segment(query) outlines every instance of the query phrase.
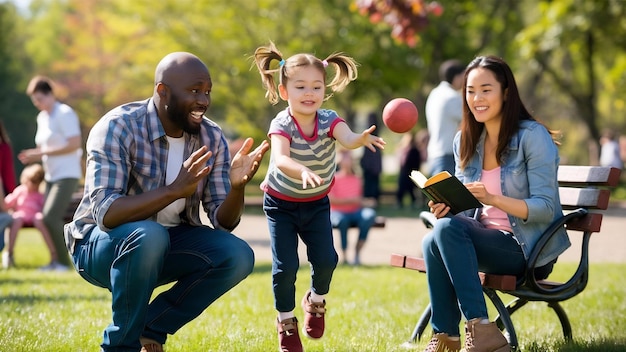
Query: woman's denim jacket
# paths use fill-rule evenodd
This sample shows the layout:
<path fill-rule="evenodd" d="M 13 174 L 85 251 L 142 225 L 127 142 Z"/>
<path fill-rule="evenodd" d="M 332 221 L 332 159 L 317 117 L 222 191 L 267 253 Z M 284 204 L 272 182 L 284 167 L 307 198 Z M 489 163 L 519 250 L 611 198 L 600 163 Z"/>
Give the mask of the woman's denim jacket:
<path fill-rule="evenodd" d="M 514 234 L 522 249 L 526 260 L 541 234 L 555 220 L 563 215 L 558 190 L 557 173 L 559 158 L 557 147 L 553 141 L 550 134 L 544 126 L 535 121 L 522 120 L 517 134 L 513 135 L 500 163 L 501 171 L 500 179 L 502 194 L 508 197 L 525 200 L 528 208 L 528 219 L 523 219 L 508 215 Z M 461 170 L 459 156 L 460 132 L 455 136 L 454 145 L 454 152 L 456 164 L 455 174 L 464 183 L 477 181 L 481 178 L 484 150 L 485 131 L 483 131 L 473 157 L 465 168 Z M 571 245 L 566 231 L 563 227 L 551 240 L 544 249 L 538 259 L 537 266 L 545 265 L 556 258 Z"/>

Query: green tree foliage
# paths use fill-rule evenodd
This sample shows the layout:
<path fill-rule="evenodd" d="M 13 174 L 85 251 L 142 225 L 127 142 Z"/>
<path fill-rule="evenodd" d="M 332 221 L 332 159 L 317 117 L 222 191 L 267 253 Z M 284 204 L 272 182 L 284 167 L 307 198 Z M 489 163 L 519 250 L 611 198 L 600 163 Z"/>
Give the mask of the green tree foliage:
<path fill-rule="evenodd" d="M 541 74 L 536 81 L 547 105 L 556 102 L 553 107 L 561 125 L 578 123 L 583 129 L 569 129 L 569 154 L 573 162 L 587 162 L 585 153 L 581 153 L 580 143 L 589 140 L 596 150 L 601 131 L 605 128 L 612 128 L 622 133 L 626 132 L 626 118 L 624 114 L 624 90 L 626 86 L 626 41 L 624 34 L 626 30 L 626 2 L 619 0 L 590 1 L 586 0 L 562 0 L 558 1 L 538 1 L 534 11 L 527 10 L 526 24 L 516 39 L 520 46 L 521 59 L 527 60 L 533 69 Z M 556 90 L 561 97 L 549 102 Z"/>
<path fill-rule="evenodd" d="M 7 130 L 15 153 L 23 149 L 32 147 L 34 143 L 34 135 L 36 127 L 36 111 L 29 99 L 24 93 L 25 83 L 29 79 L 24 74 L 25 68 L 29 68 L 29 59 L 22 49 L 26 38 L 22 35 L 24 28 L 24 21 L 18 14 L 14 5 L 10 3 L 0 3 L 0 119 Z M 15 168 L 18 175 L 21 171 L 22 167 L 18 160 L 14 157 Z"/>
<path fill-rule="evenodd" d="M 15 62 L 21 74 L 18 93 L 25 89 L 24 75 L 46 74 L 58 81 L 69 93 L 63 99 L 76 108 L 83 123 L 89 127 L 105 112 L 123 102 L 146 98 L 152 94 L 154 66 L 166 53 L 182 50 L 193 52 L 205 60 L 211 71 L 214 85 L 210 115 L 231 137 L 248 136 L 264 138 L 270 120 L 285 104 L 271 105 L 265 98 L 260 78 L 250 58 L 256 48 L 273 40 L 286 57 L 301 52 L 310 52 L 322 58 L 336 51 L 346 52 L 359 62 L 359 78 L 325 104 L 340 111 L 357 128 L 365 127 L 363 121 L 353 119 L 370 111 L 379 111 L 393 97 L 406 97 L 414 101 L 422 115 L 426 94 L 438 83 L 437 68 L 444 59 L 457 58 L 468 62 L 477 55 L 494 54 L 504 57 L 516 72 L 524 99 L 537 116 L 564 133 L 564 150 L 572 162 L 588 162 L 586 154 L 573 147 L 587 140 L 596 140 L 601 129 L 609 125 L 624 132 L 626 106 L 624 98 L 626 59 L 624 14 L 626 3 L 621 0 L 528 0 L 440 0 L 444 12 L 435 16 L 427 15 L 427 22 L 414 46 L 406 45 L 393 38 L 393 28 L 383 21 L 373 21 L 360 13 L 356 0 L 323 0 L 311 2 L 275 0 L 230 0 L 226 2 L 211 0 L 165 0 L 156 2 L 145 0 L 32 0 L 29 13 L 18 21 L 23 23 L 19 35 L 0 41 L 0 55 L 7 54 L 7 62 Z M 19 45 L 28 55 L 9 50 Z M 419 127 L 425 127 L 425 119 L 420 118 Z"/>

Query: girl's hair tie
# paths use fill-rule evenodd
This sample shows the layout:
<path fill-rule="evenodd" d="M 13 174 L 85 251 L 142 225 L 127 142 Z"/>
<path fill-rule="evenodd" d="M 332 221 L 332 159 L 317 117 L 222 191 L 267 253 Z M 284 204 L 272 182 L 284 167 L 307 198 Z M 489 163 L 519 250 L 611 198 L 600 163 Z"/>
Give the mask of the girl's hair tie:
<path fill-rule="evenodd" d="M 284 66 L 285 62 L 284 58 L 283 60 L 282 58 L 279 63 L 279 66 L 282 67 Z"/>
<path fill-rule="evenodd" d="M 327 60 L 323 60 L 322 63 L 325 69 L 328 65 L 328 61 Z"/>

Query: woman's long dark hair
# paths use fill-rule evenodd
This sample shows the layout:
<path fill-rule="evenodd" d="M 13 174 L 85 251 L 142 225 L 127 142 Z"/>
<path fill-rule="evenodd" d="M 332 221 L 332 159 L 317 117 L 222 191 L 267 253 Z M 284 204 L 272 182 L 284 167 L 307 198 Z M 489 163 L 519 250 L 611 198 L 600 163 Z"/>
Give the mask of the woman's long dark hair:
<path fill-rule="evenodd" d="M 477 122 L 469 107 L 466 97 L 467 81 L 468 74 L 474 69 L 479 68 L 483 68 L 491 71 L 501 86 L 503 99 L 502 112 L 502 121 L 498 138 L 498 143 L 496 151 L 496 160 L 500 163 L 510 140 L 514 134 L 518 132 L 520 120 L 536 120 L 525 107 L 520 97 L 514 76 L 511 69 L 505 61 L 498 57 L 494 56 L 479 56 L 469 63 L 465 71 L 462 96 L 463 104 L 463 116 L 461 124 L 461 129 L 462 137 L 460 143 L 460 155 L 461 169 L 465 168 L 473 156 L 481 134 L 484 127 L 484 123 Z M 545 127 L 552 134 L 553 140 L 558 132 L 552 131 Z"/>

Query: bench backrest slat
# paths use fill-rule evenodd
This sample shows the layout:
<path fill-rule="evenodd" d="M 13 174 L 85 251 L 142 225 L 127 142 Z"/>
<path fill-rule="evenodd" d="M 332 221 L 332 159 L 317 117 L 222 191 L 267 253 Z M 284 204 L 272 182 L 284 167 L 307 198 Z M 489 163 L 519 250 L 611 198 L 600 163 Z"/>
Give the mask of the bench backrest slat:
<path fill-rule="evenodd" d="M 606 210 L 609 206 L 609 202 L 611 193 L 610 188 L 618 185 L 620 180 L 620 170 L 616 168 L 596 166 L 586 166 L 560 165 L 558 169 L 559 195 L 562 207 L 565 211 L 580 208 L 585 208 L 591 210 Z M 598 213 L 590 213 L 585 216 L 569 221 L 566 226 L 568 230 L 596 233 L 600 231 L 602 220 L 602 214 Z"/>
<path fill-rule="evenodd" d="M 580 207 L 594 209 L 600 209 L 604 210 L 608 208 L 610 195 L 610 190 L 606 189 L 588 188 L 581 188 L 559 187 L 559 194 L 561 203 L 564 209 L 574 209 Z"/>
<path fill-rule="evenodd" d="M 561 185 L 572 184 L 584 185 L 607 186 L 613 187 L 618 185 L 620 178 L 620 170 L 616 168 L 603 167 L 597 166 L 584 166 L 560 165 L 558 169 L 558 180 Z"/>

